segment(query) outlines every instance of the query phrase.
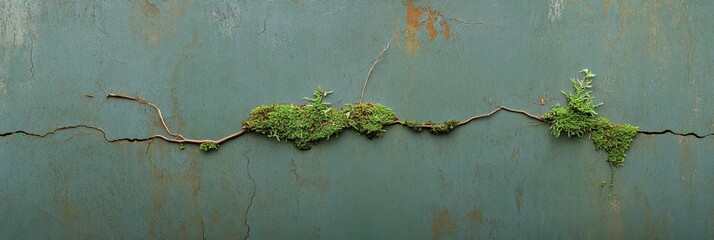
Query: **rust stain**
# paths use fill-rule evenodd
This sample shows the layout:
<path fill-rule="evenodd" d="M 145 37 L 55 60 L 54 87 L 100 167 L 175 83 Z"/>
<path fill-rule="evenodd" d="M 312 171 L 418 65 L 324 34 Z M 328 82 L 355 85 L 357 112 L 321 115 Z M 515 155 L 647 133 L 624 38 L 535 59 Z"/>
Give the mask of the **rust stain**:
<path fill-rule="evenodd" d="M 416 49 L 422 42 L 417 38 L 417 34 L 419 29 L 419 21 L 422 15 L 422 11 L 420 9 L 416 8 L 409 2 L 407 5 L 407 16 L 406 14 L 407 29 L 405 32 L 405 39 L 408 53 L 413 53 Z"/>
<path fill-rule="evenodd" d="M 448 210 L 444 209 L 436 214 L 433 218 L 432 223 L 432 239 L 437 239 L 435 240 L 441 239 L 442 235 L 453 235 L 456 229 L 456 225 L 453 220 L 449 218 Z"/>
<path fill-rule="evenodd" d="M 469 212 L 469 217 L 476 227 L 480 227 L 483 223 L 484 222 L 483 215 L 482 211 L 479 209 L 474 209 Z"/>
<path fill-rule="evenodd" d="M 424 6 L 416 7 L 409 1 L 406 5 L 406 18 L 407 28 L 404 34 L 407 50 L 410 54 L 415 52 L 422 42 L 418 37 L 419 29 L 423 26 L 426 28 L 428 37 L 432 42 L 436 39 L 440 31 L 436 28 L 436 23 L 439 22 L 439 26 L 444 35 L 444 39 L 449 40 L 451 33 L 448 23 L 442 14 L 429 6 Z M 422 19 L 426 14 L 426 19 L 422 21 Z"/>
<path fill-rule="evenodd" d="M 412 3 L 407 3 L 407 14 L 406 19 L 408 28 L 411 29 L 418 29 L 420 24 L 419 23 L 422 13 L 422 9 L 414 7 Z"/>
<path fill-rule="evenodd" d="M 157 6 L 155 5 L 157 4 L 153 4 L 148 0 L 141 0 L 140 3 L 142 11 L 146 17 L 155 17 L 159 15 L 159 11 Z"/>
<path fill-rule="evenodd" d="M 437 35 L 437 31 L 434 25 L 437 17 L 438 17 L 436 12 L 430 9 L 429 11 L 429 15 L 427 19 L 426 26 L 427 31 L 428 29 L 429 37 L 432 41 L 435 40 L 435 39 Z"/>
<path fill-rule="evenodd" d="M 614 197 L 609 203 L 609 213 L 613 219 L 608 222 L 610 222 L 612 231 L 611 231 L 609 239 L 623 239 L 625 225 L 620 209 L 621 201 L 620 197 Z"/>
<path fill-rule="evenodd" d="M 440 22 L 440 26 L 444 29 L 444 36 L 445 40 L 449 40 L 450 36 L 450 28 L 447 21 L 445 20 L 444 20 Z"/>
<path fill-rule="evenodd" d="M 188 229 L 182 229 L 181 231 L 165 232 L 173 227 L 188 228 L 200 226 L 203 221 L 203 216 L 200 210 L 201 176 L 200 172 L 201 168 L 198 159 L 199 151 L 191 151 L 187 152 L 187 159 L 180 161 L 172 161 L 171 153 L 174 147 L 166 144 L 157 144 L 146 155 L 149 168 L 148 174 L 151 179 L 149 186 L 149 191 L 150 205 L 146 215 L 149 223 L 149 230 L 146 236 L 148 238 L 159 236 L 167 236 L 170 238 L 175 239 L 188 236 Z M 169 202 L 169 191 L 185 197 L 178 200 Z M 178 214 L 185 217 L 180 221 L 172 220 L 166 216 L 169 214 Z M 195 224 L 189 224 L 188 221 L 194 221 Z M 179 222 L 182 224 L 176 226 Z"/>
<path fill-rule="evenodd" d="M 170 0 L 152 3 L 147 0 L 135 0 L 131 3 L 129 23 L 134 37 L 152 45 L 156 46 L 163 41 L 174 37 L 181 28 L 177 26 L 180 20 L 193 2 L 192 0 Z"/>
<path fill-rule="evenodd" d="M 174 68 L 171 78 L 170 87 L 170 95 L 172 110 L 172 112 L 170 116 L 171 120 L 177 121 L 178 125 L 178 128 L 174 129 L 179 131 L 185 128 L 185 121 L 182 116 L 181 113 L 178 94 L 177 92 L 179 87 L 178 80 L 179 80 L 181 71 L 189 58 L 192 52 L 189 50 L 195 49 L 199 45 L 198 34 L 197 30 L 193 30 L 191 39 L 182 49 L 181 55 L 179 57 Z"/>

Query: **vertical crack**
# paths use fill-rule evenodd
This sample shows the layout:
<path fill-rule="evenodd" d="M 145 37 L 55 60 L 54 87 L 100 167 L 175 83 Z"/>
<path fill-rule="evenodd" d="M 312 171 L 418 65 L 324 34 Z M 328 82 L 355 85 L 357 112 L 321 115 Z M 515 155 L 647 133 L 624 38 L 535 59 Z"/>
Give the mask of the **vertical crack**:
<path fill-rule="evenodd" d="M 242 239 L 247 240 L 250 236 L 250 231 L 251 229 L 249 224 L 248 223 L 249 218 L 248 217 L 249 211 L 252 206 L 254 197 L 255 197 L 256 193 L 256 184 L 255 180 L 251 174 L 249 169 L 250 165 L 250 159 L 247 155 L 247 152 L 245 156 L 247 162 L 246 167 L 246 171 L 248 176 L 251 180 L 252 181 L 253 189 L 252 193 L 250 197 L 249 203 L 246 209 L 244 214 L 245 216 L 244 221 L 244 225 L 247 229 L 246 236 Z"/>
<path fill-rule="evenodd" d="M 30 42 L 29 51 L 30 71 L 30 79 L 33 80 L 34 80 L 34 42 L 34 38 L 32 38 Z"/>
<path fill-rule="evenodd" d="M 200 224 L 201 231 L 202 237 L 203 240 L 206 240 L 205 229 L 204 221 L 203 220 L 203 216 L 201 216 L 199 224 Z"/>

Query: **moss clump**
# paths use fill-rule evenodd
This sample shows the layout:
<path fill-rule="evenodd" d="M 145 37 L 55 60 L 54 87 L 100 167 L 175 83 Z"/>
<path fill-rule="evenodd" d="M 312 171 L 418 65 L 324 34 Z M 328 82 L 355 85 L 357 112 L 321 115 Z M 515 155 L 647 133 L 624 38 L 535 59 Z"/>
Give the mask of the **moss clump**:
<path fill-rule="evenodd" d="M 218 144 L 211 142 L 202 142 L 199 146 L 199 148 L 205 152 L 207 152 L 211 150 L 217 150 L 219 146 Z"/>
<path fill-rule="evenodd" d="M 385 131 L 383 126 L 398 120 L 396 114 L 390 109 L 380 104 L 366 103 L 358 103 L 360 104 L 346 105 L 341 111 L 348 119 L 348 125 L 355 130 L 371 139 L 381 137 Z"/>
<path fill-rule="evenodd" d="M 605 150 L 608 154 L 608 162 L 613 166 L 619 167 L 624 165 L 624 161 L 626 156 L 625 152 L 628 150 L 631 143 L 638 132 L 638 127 L 626 124 L 619 124 L 610 122 L 608 119 L 600 117 L 596 121 L 596 126 L 591 134 L 591 138 L 597 150 Z"/>
<path fill-rule="evenodd" d="M 608 154 L 608 161 L 612 167 L 619 167 L 624 165 L 625 154 L 634 138 L 638 132 L 638 128 L 632 125 L 612 123 L 607 118 L 598 117 L 595 109 L 603 104 L 593 104 L 594 98 L 590 95 L 592 86 L 592 80 L 596 75 L 587 69 L 580 71 L 585 74 L 582 80 L 574 79 L 571 80 L 576 93 L 562 93 L 567 97 L 568 107 L 559 106 L 555 106 L 543 116 L 543 119 L 550 124 L 551 132 L 555 137 L 559 137 L 561 132 L 565 132 L 569 137 L 573 136 L 582 137 L 585 133 L 590 133 L 591 138 L 594 143 L 597 150 L 605 150 Z"/>
<path fill-rule="evenodd" d="M 440 124 L 432 121 L 420 122 L 407 120 L 402 124 L 406 126 L 414 131 L 419 132 L 423 130 L 423 128 L 428 128 L 432 133 L 439 134 L 445 134 L 449 132 L 459 125 L 461 123 L 457 120 L 450 119 Z"/>
<path fill-rule="evenodd" d="M 383 126 L 396 120 L 396 116 L 391 109 L 379 104 L 363 103 L 346 106 L 342 109 L 331 108 L 329 103 L 323 101 L 331 92 L 318 88 L 313 94 L 315 98 L 304 98 L 310 102 L 304 105 L 275 104 L 256 107 L 251 113 L 250 117 L 243 122 L 243 128 L 272 137 L 278 140 L 285 139 L 293 143 L 296 148 L 303 150 L 309 150 L 315 142 L 336 135 L 344 129 L 349 127 L 354 129 L 370 138 L 376 138 L 382 136 L 384 132 Z"/>

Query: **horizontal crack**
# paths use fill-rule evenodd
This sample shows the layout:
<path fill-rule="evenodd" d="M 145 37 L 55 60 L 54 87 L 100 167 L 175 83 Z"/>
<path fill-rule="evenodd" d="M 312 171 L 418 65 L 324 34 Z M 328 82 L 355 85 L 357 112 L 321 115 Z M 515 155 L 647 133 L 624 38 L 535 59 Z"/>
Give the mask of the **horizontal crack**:
<path fill-rule="evenodd" d="M 463 121 L 461 121 L 455 126 L 461 126 L 469 123 L 472 121 L 480 119 L 489 117 L 502 110 L 510 112 L 515 113 L 521 114 L 530 118 L 541 122 L 546 123 L 546 121 L 542 118 L 529 113 L 522 110 L 514 109 L 503 106 L 499 106 L 499 107 L 492 111 L 486 114 L 482 114 L 474 116 Z M 392 125 L 397 124 L 402 125 L 406 125 L 405 121 L 397 120 L 387 125 Z M 435 127 L 434 125 L 419 125 L 414 127 L 429 129 Z"/>
<path fill-rule="evenodd" d="M 681 136 L 692 136 L 698 138 L 704 138 L 710 136 L 714 136 L 714 133 L 712 133 L 701 135 L 698 134 L 693 132 L 683 133 L 675 132 L 669 129 L 664 129 L 666 130 L 658 131 L 639 131 L 638 133 L 646 135 L 658 135 L 671 134 Z"/>
<path fill-rule="evenodd" d="M 54 134 L 60 131 L 81 128 L 89 129 L 99 131 L 102 135 L 105 141 L 110 143 L 119 142 L 141 142 L 158 139 L 173 143 L 202 144 L 200 143 L 209 142 L 219 144 L 240 136 L 246 133 L 245 128 L 239 131 L 218 140 L 198 140 L 183 138 L 183 135 L 170 133 L 173 136 L 179 136 L 183 139 L 173 139 L 159 134 L 150 136 L 145 138 L 125 138 L 109 139 L 105 131 L 101 128 L 83 124 L 68 126 L 61 126 L 45 133 L 35 133 L 23 130 L 19 130 L 2 133 L 0 133 L 0 138 L 17 134 L 22 134 L 35 137 L 44 138 Z M 489 117 L 502 110 L 523 115 L 535 120 L 546 123 L 546 121 L 540 117 L 521 110 L 514 109 L 503 106 L 499 106 L 498 108 L 486 114 L 477 115 L 460 122 L 455 126 L 462 126 L 476 120 Z M 669 129 L 659 131 L 643 131 L 641 130 L 637 133 L 647 135 L 660 135 L 669 134 L 681 136 L 692 136 L 700 139 L 705 138 L 710 136 L 714 136 L 714 133 L 701 135 L 693 132 L 683 133 L 675 132 Z M 164 122 L 159 110 L 157 106 L 139 98 L 127 97 L 126 99 L 134 100 L 138 102 L 145 103 L 155 108 L 159 113 L 160 119 Z M 387 125 L 405 125 L 405 121 L 397 120 Z M 421 125 L 416 127 L 428 129 L 433 128 L 435 125 Z M 164 124 L 165 128 L 169 133 L 168 127 Z M 122 96 L 117 98 L 126 98 Z"/>
<path fill-rule="evenodd" d="M 133 97 L 121 94 L 117 94 L 109 93 L 106 98 L 114 98 L 130 100 L 150 106 L 156 110 L 164 128 L 168 134 L 177 138 L 172 138 L 158 134 L 143 138 L 127 138 L 109 139 L 106 133 L 102 128 L 83 124 L 68 126 L 61 126 L 45 133 L 35 133 L 23 130 L 19 130 L 2 133 L 0 133 L 0 137 L 4 137 L 17 134 L 22 134 L 35 137 L 44 138 L 54 134 L 59 131 L 81 128 L 95 130 L 101 132 L 104 140 L 110 143 L 119 142 L 141 142 L 158 139 L 173 143 L 201 144 L 206 142 L 219 144 L 238 137 L 248 132 L 244 129 L 217 140 L 206 139 L 202 140 L 188 139 L 179 134 L 171 132 L 163 117 L 162 113 L 158 106 L 139 97 Z M 540 122 L 547 123 L 543 118 L 529 113 L 522 110 L 514 109 L 503 106 L 499 107 L 488 113 L 474 116 L 458 123 L 456 127 L 464 125 L 476 120 L 489 117 L 502 110 L 523 115 L 529 118 L 536 120 Z M 681 136 L 692 136 L 698 138 L 703 138 L 714 135 L 714 133 L 702 135 L 693 132 L 685 133 L 674 132 L 668 129 L 660 131 L 639 131 L 638 133 L 646 135 L 656 135 L 671 134 Z M 386 125 L 401 125 L 406 126 L 405 121 L 397 120 Z M 430 129 L 436 125 L 420 125 L 415 127 Z"/>

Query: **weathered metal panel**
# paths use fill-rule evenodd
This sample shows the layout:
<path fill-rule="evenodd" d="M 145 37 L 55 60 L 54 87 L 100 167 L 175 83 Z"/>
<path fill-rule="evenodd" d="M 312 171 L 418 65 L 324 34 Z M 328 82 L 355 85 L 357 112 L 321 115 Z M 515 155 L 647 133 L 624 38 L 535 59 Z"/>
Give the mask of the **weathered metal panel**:
<path fill-rule="evenodd" d="M 370 63 L 388 41 L 392 45 L 371 76 L 365 99 L 391 106 L 402 118 L 420 120 L 465 119 L 503 105 L 539 114 L 558 102 L 565 103 L 560 93 L 579 70 L 586 67 L 598 73 L 593 92 L 605 105 L 598 112 L 614 121 L 638 125 L 644 130 L 714 133 L 714 87 L 709 76 L 714 75 L 714 34 L 711 24 L 714 2 L 666 0 L 540 1 L 228 1 L 218 0 L 56 1 L 0 0 L 0 133 L 21 130 L 44 133 L 58 126 L 85 124 L 104 128 L 109 138 L 139 138 L 163 132 L 154 110 L 131 102 L 105 99 L 107 92 L 139 95 L 161 107 L 171 128 L 189 137 L 217 139 L 239 130 L 253 106 L 272 103 L 299 103 L 318 86 L 334 91 L 329 100 L 336 106 L 356 102 Z M 163 238 L 170 239 L 231 239 L 249 237 L 259 239 L 352 239 L 613 238 L 714 239 L 714 137 L 700 139 L 670 135 L 638 136 L 629 151 L 625 167 L 618 170 L 615 188 L 602 188 L 598 185 L 611 177 L 604 152 L 596 152 L 588 139 L 552 138 L 547 126 L 515 114 L 501 113 L 462 127 L 446 136 L 414 133 L 400 126 L 390 127 L 384 137 L 371 141 L 349 130 L 304 152 L 257 134 L 248 134 L 221 145 L 220 151 L 204 153 L 191 146 L 182 151 L 177 145 L 160 141 L 107 143 L 99 132 L 88 129 L 65 130 L 44 138 L 14 134 L 0 139 L 0 233 L 7 239 Z M 429 13 L 446 23 L 428 23 Z"/>

